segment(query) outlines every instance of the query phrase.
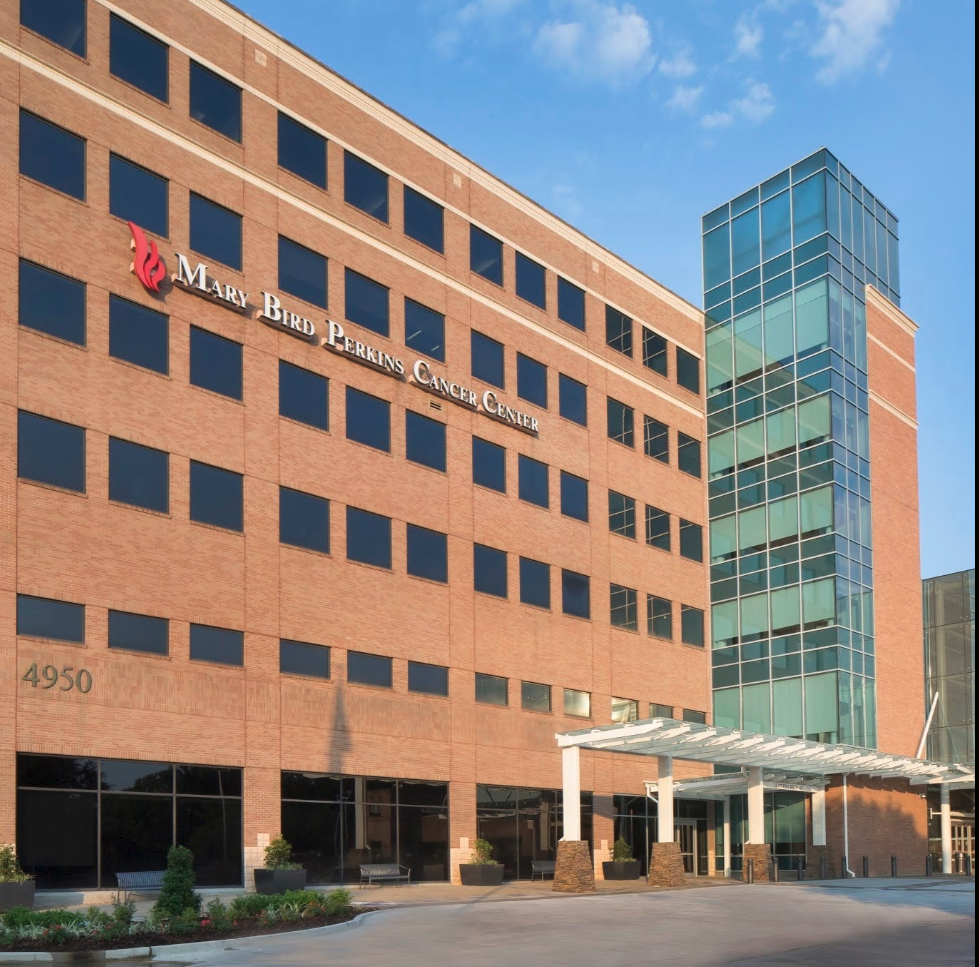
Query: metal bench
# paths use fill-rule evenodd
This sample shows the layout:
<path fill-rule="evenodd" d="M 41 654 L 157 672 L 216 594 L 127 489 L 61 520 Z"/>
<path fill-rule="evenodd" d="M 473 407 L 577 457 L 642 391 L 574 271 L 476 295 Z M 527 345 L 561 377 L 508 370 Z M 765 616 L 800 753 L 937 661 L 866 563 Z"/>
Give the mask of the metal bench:
<path fill-rule="evenodd" d="M 539 874 L 543 882 L 545 875 L 555 876 L 556 861 L 548 860 L 532 860 L 532 879 Z"/>
<path fill-rule="evenodd" d="M 369 887 L 377 883 L 405 883 L 410 886 L 411 873 L 409 868 L 396 863 L 376 863 L 372 864 L 360 864 L 361 879 L 360 886 L 363 890 L 365 883 Z"/>
<path fill-rule="evenodd" d="M 134 893 L 138 894 L 160 892 L 163 885 L 164 871 L 127 872 L 116 874 L 121 902 L 125 903 L 129 894 Z"/>

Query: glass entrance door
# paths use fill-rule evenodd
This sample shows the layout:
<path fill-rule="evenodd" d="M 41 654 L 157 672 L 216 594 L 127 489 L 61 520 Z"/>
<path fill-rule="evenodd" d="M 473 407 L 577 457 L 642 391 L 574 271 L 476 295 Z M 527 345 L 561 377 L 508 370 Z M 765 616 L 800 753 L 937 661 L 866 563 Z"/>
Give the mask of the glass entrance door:
<path fill-rule="evenodd" d="M 697 819 L 676 819 L 674 823 L 675 841 L 680 844 L 681 852 L 685 873 L 689 875 L 697 874 L 698 868 Z"/>

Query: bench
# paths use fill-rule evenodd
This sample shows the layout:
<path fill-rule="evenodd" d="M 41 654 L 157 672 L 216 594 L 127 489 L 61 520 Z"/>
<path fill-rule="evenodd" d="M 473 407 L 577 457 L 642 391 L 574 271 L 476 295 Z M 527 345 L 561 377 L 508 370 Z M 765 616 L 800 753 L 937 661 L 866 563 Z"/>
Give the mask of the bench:
<path fill-rule="evenodd" d="M 160 892 L 163 885 L 164 871 L 127 872 L 116 874 L 121 902 L 126 903 L 129 892 L 138 894 Z"/>
<path fill-rule="evenodd" d="M 363 890 L 365 883 L 369 887 L 377 883 L 405 883 L 410 886 L 411 873 L 409 868 L 396 863 L 376 863 L 372 864 L 361 864 L 359 868 L 361 877 L 360 886 Z"/>
<path fill-rule="evenodd" d="M 532 860 L 532 879 L 539 874 L 543 882 L 545 875 L 555 876 L 556 861 L 550 860 Z"/>

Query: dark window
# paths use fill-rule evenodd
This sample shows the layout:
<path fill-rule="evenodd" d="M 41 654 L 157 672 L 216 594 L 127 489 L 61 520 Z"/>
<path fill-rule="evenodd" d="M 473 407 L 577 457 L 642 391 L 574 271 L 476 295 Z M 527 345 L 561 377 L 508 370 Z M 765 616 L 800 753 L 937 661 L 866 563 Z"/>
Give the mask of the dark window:
<path fill-rule="evenodd" d="M 169 456 L 167 452 L 116 438 L 109 437 L 109 500 L 116 501 L 164 513 L 169 513 Z"/>
<path fill-rule="evenodd" d="M 405 344 L 410 348 L 441 361 L 445 360 L 445 316 L 407 297 L 405 297 Z"/>
<path fill-rule="evenodd" d="M 501 241 L 483 231 L 475 226 L 470 225 L 470 255 L 471 271 L 502 287 L 504 281 L 503 262 L 503 246 Z"/>
<path fill-rule="evenodd" d="M 81 493 L 85 493 L 85 432 L 83 428 L 23 411 L 18 411 L 18 477 L 52 485 Z"/>
<path fill-rule="evenodd" d="M 588 481 L 582 478 L 565 471 L 561 471 L 560 476 L 561 500 L 561 514 L 586 522 L 588 522 Z"/>
<path fill-rule="evenodd" d="M 108 611 L 108 648 L 113 649 L 122 649 L 162 655 L 168 655 L 168 639 L 169 621 L 163 618 L 112 610 Z"/>
<path fill-rule="evenodd" d="M 551 686 L 543 684 L 521 681 L 521 705 L 523 709 L 544 712 L 551 712 Z"/>
<path fill-rule="evenodd" d="M 237 400 L 242 400 L 242 344 L 191 325 L 190 330 L 190 383 Z"/>
<path fill-rule="evenodd" d="M 697 357 L 678 346 L 676 350 L 676 368 L 678 385 L 696 394 L 700 394 L 700 362 Z"/>
<path fill-rule="evenodd" d="M 680 548 L 680 555 L 684 557 L 698 562 L 703 560 L 703 549 L 702 526 L 680 518 L 679 528 Z"/>
<path fill-rule="evenodd" d="M 347 678 L 349 682 L 388 688 L 392 688 L 392 667 L 393 663 L 391 658 L 372 654 L 353 651 L 347 651 Z"/>
<path fill-rule="evenodd" d="M 131 222 L 165 238 L 169 235 L 168 210 L 168 180 L 115 154 L 110 154 L 109 172 L 110 214 Z"/>
<path fill-rule="evenodd" d="M 665 718 L 672 718 L 673 712 L 673 708 L 672 706 L 659 703 L 649 703 L 649 717 L 654 718 L 658 717 Z"/>
<path fill-rule="evenodd" d="M 444 252 L 444 210 L 441 206 L 408 186 L 404 186 L 403 198 L 404 204 L 404 234 L 440 253 Z"/>
<path fill-rule="evenodd" d="M 677 437 L 677 465 L 680 470 L 699 478 L 702 474 L 701 445 L 699 441 L 679 431 Z"/>
<path fill-rule="evenodd" d="M 86 287 L 84 283 L 28 261 L 21 259 L 19 265 L 19 321 L 20 325 L 81 345 L 86 345 Z"/>
<path fill-rule="evenodd" d="M 666 551 L 671 550 L 670 525 L 670 519 L 669 514 L 657 508 L 647 505 L 645 510 L 646 540 L 647 545 Z"/>
<path fill-rule="evenodd" d="M 344 156 L 344 201 L 386 223 L 388 222 L 388 176 L 372 165 L 346 150 Z"/>
<path fill-rule="evenodd" d="M 477 437 L 473 437 L 472 451 L 473 461 L 473 483 L 504 493 L 506 492 L 506 451 L 503 447 Z"/>
<path fill-rule="evenodd" d="M 322 255 L 280 235 L 278 239 L 278 284 L 280 289 L 312 304 L 325 308 L 327 304 L 327 259 Z"/>
<path fill-rule="evenodd" d="M 447 584 L 448 576 L 447 545 L 447 534 L 414 525 L 407 524 L 407 574 Z"/>
<path fill-rule="evenodd" d="M 325 138 L 285 114 L 278 112 L 278 165 L 303 178 L 313 184 L 324 189 L 327 187 L 327 143 Z"/>
<path fill-rule="evenodd" d="M 644 416 L 644 451 L 646 455 L 661 462 L 669 464 L 669 457 L 668 426 L 648 416 Z"/>
<path fill-rule="evenodd" d="M 476 543 L 474 547 L 474 590 L 499 597 L 504 598 L 508 597 L 507 552 Z"/>
<path fill-rule="evenodd" d="M 385 337 L 389 336 L 389 292 L 388 288 L 346 267 L 345 274 L 345 316 L 348 320 Z"/>
<path fill-rule="evenodd" d="M 80 57 L 86 57 L 86 0 L 20 0 L 20 16 L 21 24 Z"/>
<path fill-rule="evenodd" d="M 608 396 L 607 401 L 607 428 L 608 438 L 629 447 L 634 447 L 634 409 Z"/>
<path fill-rule="evenodd" d="M 81 200 L 85 200 L 85 178 L 86 144 L 85 140 L 58 126 L 21 109 L 20 116 L 20 173 Z"/>
<path fill-rule="evenodd" d="M 346 390 L 346 438 L 386 452 L 390 452 L 390 404 L 386 401 L 348 386 Z"/>
<path fill-rule="evenodd" d="M 562 570 L 562 613 L 583 618 L 590 618 L 590 579 L 587 575 L 567 570 Z"/>
<path fill-rule="evenodd" d="M 328 500 L 322 497 L 280 486 L 279 530 L 281 543 L 326 553 L 330 551 L 330 533 L 329 528 L 330 504 Z"/>
<path fill-rule="evenodd" d="M 212 71 L 191 60 L 190 65 L 190 116 L 194 119 L 222 134 L 238 142 L 242 141 L 242 106 L 241 89 Z"/>
<path fill-rule="evenodd" d="M 508 681 L 505 677 L 476 673 L 475 678 L 475 700 L 480 703 L 504 706 L 508 705 Z"/>
<path fill-rule="evenodd" d="M 642 336 L 643 363 L 645 367 L 665 377 L 668 373 L 667 340 L 662 336 L 644 327 L 642 327 Z"/>
<path fill-rule="evenodd" d="M 559 374 L 559 409 L 560 415 L 582 426 L 587 426 L 587 389 L 586 385 L 564 374 Z"/>
<path fill-rule="evenodd" d="M 167 315 L 114 295 L 109 296 L 109 352 L 111 356 L 166 375 L 169 371 L 168 348 L 169 321 Z"/>
<path fill-rule="evenodd" d="M 585 331 L 585 293 L 581 288 L 558 276 L 557 284 L 558 300 L 558 315 L 560 319 L 580 330 Z"/>
<path fill-rule="evenodd" d="M 328 400 L 329 382 L 326 378 L 280 359 L 279 364 L 279 411 L 280 415 L 324 430 L 328 430 Z"/>
<path fill-rule="evenodd" d="M 448 667 L 418 662 L 408 661 L 408 691 L 443 696 L 448 696 Z"/>
<path fill-rule="evenodd" d="M 57 600 L 19 594 L 17 596 L 16 633 L 19 635 L 81 643 L 85 642 L 85 605 Z"/>
<path fill-rule="evenodd" d="M 547 389 L 547 366 L 519 353 L 517 353 L 517 392 L 519 397 L 546 409 L 548 396 Z"/>
<path fill-rule="evenodd" d="M 682 721 L 699 724 L 706 724 L 706 712 L 694 710 L 684 708 Z"/>
<path fill-rule="evenodd" d="M 446 428 L 445 424 L 408 410 L 406 414 L 406 459 L 440 471 L 446 471 Z"/>
<path fill-rule="evenodd" d="M 97 760 L 89 758 L 79 758 L 50 755 L 33 755 L 18 753 L 16 757 L 17 773 L 17 785 L 21 787 L 33 787 L 82 790 L 96 790 L 99 782 L 99 764 Z"/>
<path fill-rule="evenodd" d="M 518 457 L 518 495 L 520 499 L 545 508 L 549 507 L 548 465 L 520 453 Z"/>
<path fill-rule="evenodd" d="M 517 251 L 516 256 L 516 292 L 519 297 L 546 310 L 546 273 L 544 267 Z"/>
<path fill-rule="evenodd" d="M 280 672 L 326 679 L 330 679 L 330 648 L 325 646 L 286 639 L 280 639 Z"/>
<path fill-rule="evenodd" d="M 609 489 L 608 495 L 609 517 L 609 531 L 629 538 L 636 538 L 635 499 Z"/>
<path fill-rule="evenodd" d="M 504 365 L 504 349 L 503 344 L 474 330 L 471 333 L 471 372 L 473 376 L 503 389 L 505 384 Z"/>
<path fill-rule="evenodd" d="M 242 268 L 242 216 L 195 193 L 190 193 L 190 245 L 193 250 L 237 270 Z"/>
<path fill-rule="evenodd" d="M 346 512 L 347 559 L 388 569 L 392 567 L 391 534 L 391 518 L 348 506 Z"/>
<path fill-rule="evenodd" d="M 520 586 L 520 599 L 522 603 L 550 609 L 550 565 L 522 557 L 519 560 Z"/>
<path fill-rule="evenodd" d="M 673 635 L 672 628 L 672 620 L 673 610 L 671 601 L 652 595 L 647 595 L 647 633 L 654 637 L 668 640 L 672 640 Z"/>
<path fill-rule="evenodd" d="M 637 590 L 614 584 L 610 584 L 610 622 L 612 626 L 634 631 L 638 631 L 637 604 Z"/>
<path fill-rule="evenodd" d="M 114 14 L 110 14 L 110 73 L 165 103 L 168 103 L 168 46 Z"/>
<path fill-rule="evenodd" d="M 631 357 L 633 353 L 632 334 L 632 319 L 618 310 L 606 305 L 606 335 L 607 345 L 617 351 Z"/>
<path fill-rule="evenodd" d="M 243 476 L 238 473 L 191 460 L 190 465 L 190 520 L 236 531 L 243 531 Z"/>
<path fill-rule="evenodd" d="M 683 643 L 703 647 L 704 643 L 704 612 L 700 609 L 685 605 L 681 605 L 681 639 Z"/>
<path fill-rule="evenodd" d="M 243 651 L 244 639 L 243 632 L 206 625 L 191 623 L 190 628 L 190 659 L 195 660 L 239 666 L 243 666 Z"/>

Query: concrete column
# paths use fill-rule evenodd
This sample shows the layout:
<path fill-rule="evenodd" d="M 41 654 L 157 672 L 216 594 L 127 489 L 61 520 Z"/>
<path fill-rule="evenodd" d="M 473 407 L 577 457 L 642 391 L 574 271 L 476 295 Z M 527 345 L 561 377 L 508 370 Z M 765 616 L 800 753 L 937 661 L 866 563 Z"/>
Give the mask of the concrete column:
<path fill-rule="evenodd" d="M 725 877 L 729 877 L 731 873 L 731 807 L 730 796 L 725 796 L 723 800 L 723 834 L 724 838 L 723 853 L 723 869 Z"/>
<path fill-rule="evenodd" d="M 675 838 L 674 827 L 673 765 L 672 756 L 658 756 L 658 808 L 657 843 L 673 843 Z"/>
<path fill-rule="evenodd" d="M 950 790 L 948 784 L 941 784 L 940 789 L 940 825 L 942 860 L 942 874 L 953 873 L 952 856 L 951 814 L 950 803 Z"/>
<path fill-rule="evenodd" d="M 747 842 L 753 844 L 765 844 L 764 803 L 764 793 L 762 767 L 748 767 L 748 777 L 747 799 L 748 813 L 748 835 Z"/>
<path fill-rule="evenodd" d="M 563 799 L 563 839 L 567 841 L 581 841 L 580 796 L 581 789 L 580 774 L 580 751 L 578 747 L 573 746 L 562 749 Z"/>
<path fill-rule="evenodd" d="M 811 794 L 812 828 L 812 846 L 826 846 L 826 824 L 825 791 L 820 790 Z"/>

